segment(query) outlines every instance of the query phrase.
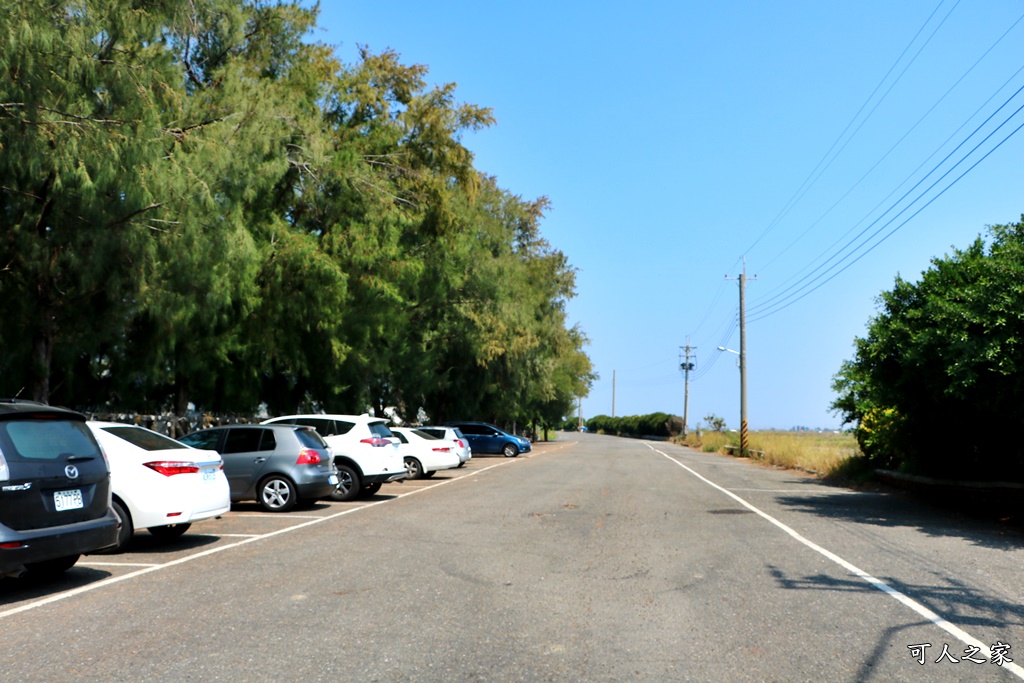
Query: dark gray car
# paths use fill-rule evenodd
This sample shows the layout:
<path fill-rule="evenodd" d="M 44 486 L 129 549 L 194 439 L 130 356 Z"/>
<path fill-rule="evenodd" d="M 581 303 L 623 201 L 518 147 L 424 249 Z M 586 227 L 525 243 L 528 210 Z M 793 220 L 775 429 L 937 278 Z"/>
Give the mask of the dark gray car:
<path fill-rule="evenodd" d="M 81 555 L 116 545 L 120 521 L 110 507 L 111 497 L 109 470 L 105 457 L 81 414 L 33 402 L 5 399 L 0 401 L 0 576 L 19 576 L 23 574 L 45 577 L 58 575 L 73 566 Z"/>
<path fill-rule="evenodd" d="M 293 425 L 237 425 L 210 428 L 191 433 L 179 440 L 189 446 L 215 450 L 222 455 L 232 501 L 255 500 L 267 511 L 280 512 L 290 510 L 302 501 L 311 502 L 328 497 L 333 493 L 338 481 L 327 444 L 312 427 Z"/>

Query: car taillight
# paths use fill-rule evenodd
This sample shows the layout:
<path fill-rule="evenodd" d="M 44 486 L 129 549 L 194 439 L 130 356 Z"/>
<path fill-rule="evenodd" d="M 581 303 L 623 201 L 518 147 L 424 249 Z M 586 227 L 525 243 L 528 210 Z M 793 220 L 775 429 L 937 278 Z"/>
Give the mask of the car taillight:
<path fill-rule="evenodd" d="M 317 464 L 321 463 L 321 455 L 316 451 L 305 447 L 300 453 L 296 462 L 297 465 L 312 464 Z"/>
<path fill-rule="evenodd" d="M 464 443 L 461 439 L 457 439 L 456 442 L 459 448 L 465 448 L 465 444 Z"/>
<path fill-rule="evenodd" d="M 8 481 L 10 478 L 10 470 L 5 457 L 1 451 L 0 454 L 0 481 Z"/>
<path fill-rule="evenodd" d="M 195 462 L 177 461 L 155 461 L 153 462 L 142 463 L 147 467 L 165 476 L 171 477 L 178 474 L 199 473 L 199 468 Z"/>
<path fill-rule="evenodd" d="M 450 451 L 452 449 L 449 447 L 435 447 L 431 449 L 435 452 L 441 452 L 446 453 Z"/>
<path fill-rule="evenodd" d="M 392 442 L 388 439 L 380 437 L 375 437 L 371 438 L 363 439 L 359 442 L 368 444 L 372 446 L 377 447 L 391 446 Z"/>

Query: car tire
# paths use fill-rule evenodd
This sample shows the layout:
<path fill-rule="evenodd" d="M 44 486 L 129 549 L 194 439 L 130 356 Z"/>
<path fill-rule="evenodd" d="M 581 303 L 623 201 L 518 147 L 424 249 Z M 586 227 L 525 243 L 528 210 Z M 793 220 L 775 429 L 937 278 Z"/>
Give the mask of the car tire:
<path fill-rule="evenodd" d="M 404 459 L 405 466 L 407 473 L 407 479 L 414 480 L 422 478 L 424 474 L 422 466 L 416 458 L 407 455 Z"/>
<path fill-rule="evenodd" d="M 33 563 L 27 563 L 25 577 L 34 580 L 48 580 L 53 579 L 61 575 L 73 566 L 78 560 L 81 555 L 74 555 Z"/>
<path fill-rule="evenodd" d="M 286 512 L 295 507 L 298 501 L 298 495 L 294 484 L 288 478 L 281 475 L 271 475 L 260 482 L 257 488 L 257 501 L 264 510 L 270 512 Z"/>
<path fill-rule="evenodd" d="M 422 478 L 429 478 L 433 477 L 436 473 L 436 471 L 428 471 L 423 473 Z"/>
<path fill-rule="evenodd" d="M 368 484 L 362 488 L 361 495 L 363 497 L 370 497 L 376 494 L 380 490 L 382 486 L 382 482 L 377 482 Z"/>
<path fill-rule="evenodd" d="M 152 527 L 148 529 L 149 533 L 160 540 L 172 540 L 180 537 L 187 532 L 191 525 L 190 523 L 184 523 L 182 524 L 177 524 Z"/>
<path fill-rule="evenodd" d="M 518 457 L 519 451 L 515 444 L 510 443 L 506 443 L 502 448 L 502 454 L 506 457 Z"/>
<path fill-rule="evenodd" d="M 353 500 L 359 495 L 362 488 L 360 478 L 357 472 L 352 468 L 346 465 L 337 465 L 337 474 L 339 482 L 335 490 L 330 496 L 331 500 L 343 502 Z"/>
<path fill-rule="evenodd" d="M 124 552 L 134 535 L 133 523 L 130 514 L 125 506 L 118 499 L 112 499 L 111 506 L 121 520 L 121 527 L 118 532 L 117 541 L 115 546 L 98 551 L 96 554 L 115 554 Z"/>

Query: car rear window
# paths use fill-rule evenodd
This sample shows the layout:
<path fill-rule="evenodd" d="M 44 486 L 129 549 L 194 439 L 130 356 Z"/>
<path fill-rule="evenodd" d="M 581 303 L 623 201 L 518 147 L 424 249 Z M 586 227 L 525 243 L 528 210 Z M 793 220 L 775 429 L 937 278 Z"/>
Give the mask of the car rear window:
<path fill-rule="evenodd" d="M 397 431 L 393 432 L 393 436 L 398 439 L 404 444 L 408 444 L 409 442 L 407 437 L 402 433 Z"/>
<path fill-rule="evenodd" d="M 335 432 L 333 424 L 333 420 L 322 418 L 298 418 L 294 420 L 294 424 L 306 426 L 313 428 L 323 435 L 333 435 Z"/>
<path fill-rule="evenodd" d="M 63 420 L 46 419 L 42 420 L 29 419 L 4 421 L 0 422 L 0 450 L 8 459 L 15 458 L 27 460 L 55 460 L 69 456 L 90 457 L 101 457 L 97 444 L 84 422 Z"/>
<path fill-rule="evenodd" d="M 110 433 L 143 450 L 150 451 L 176 449 L 185 449 L 187 446 L 173 439 L 151 431 L 130 426 L 122 427 L 104 427 L 103 431 Z"/>
<path fill-rule="evenodd" d="M 326 443 L 318 432 L 314 428 L 296 429 L 296 434 L 301 444 L 306 447 L 318 449 L 327 449 L 328 447 Z"/>
<path fill-rule="evenodd" d="M 372 422 L 368 425 L 372 434 L 379 437 L 390 438 L 394 436 L 390 429 L 388 428 L 384 422 Z"/>
<path fill-rule="evenodd" d="M 413 432 L 419 436 L 427 440 L 440 440 L 440 437 L 430 432 L 424 430 L 418 429 L 414 429 Z"/>

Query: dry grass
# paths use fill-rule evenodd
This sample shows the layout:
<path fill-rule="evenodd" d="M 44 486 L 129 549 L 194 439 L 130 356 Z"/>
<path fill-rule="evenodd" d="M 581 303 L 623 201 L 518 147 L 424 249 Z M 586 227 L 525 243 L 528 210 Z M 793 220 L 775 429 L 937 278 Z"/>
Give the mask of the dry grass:
<path fill-rule="evenodd" d="M 750 431 L 748 448 L 753 451 L 760 451 L 764 454 L 754 456 L 760 461 L 779 467 L 809 471 L 825 477 L 847 476 L 851 470 L 856 470 L 862 455 L 852 434 L 824 432 L 790 432 Z M 693 433 L 686 439 L 686 445 L 704 452 L 726 452 L 725 445 L 739 446 L 739 434 L 734 432 L 727 433 L 703 432 L 699 441 Z"/>

